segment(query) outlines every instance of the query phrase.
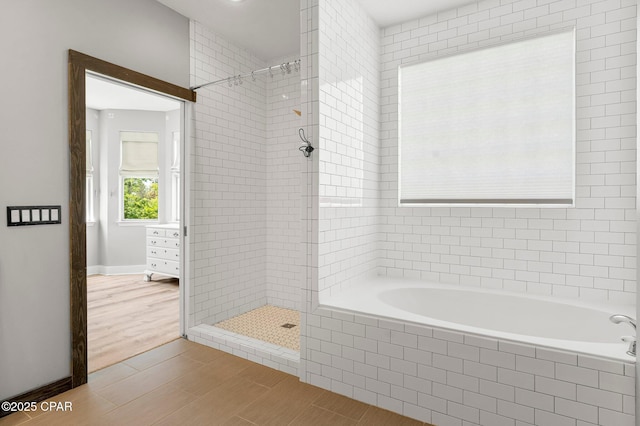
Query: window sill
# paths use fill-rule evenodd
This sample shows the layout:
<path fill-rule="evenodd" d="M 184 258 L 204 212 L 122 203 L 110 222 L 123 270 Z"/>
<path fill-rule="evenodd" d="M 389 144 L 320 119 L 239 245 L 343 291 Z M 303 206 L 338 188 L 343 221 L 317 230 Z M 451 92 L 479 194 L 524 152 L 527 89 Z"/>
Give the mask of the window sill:
<path fill-rule="evenodd" d="M 142 220 L 136 221 L 133 220 L 129 221 L 118 221 L 115 223 L 119 226 L 128 227 L 143 227 L 149 225 L 158 225 L 160 222 L 157 220 L 148 220 L 140 221 Z"/>
<path fill-rule="evenodd" d="M 442 202 L 432 203 L 410 202 L 398 201 L 398 207 L 402 208 L 406 207 L 415 208 L 515 208 L 519 209 L 526 208 L 541 208 L 545 209 L 552 208 L 575 208 L 575 203 L 573 199 L 572 202 L 562 203 L 548 202 L 546 203 L 542 201 L 539 203 L 506 203 L 498 202 L 494 203 L 472 202 Z"/>

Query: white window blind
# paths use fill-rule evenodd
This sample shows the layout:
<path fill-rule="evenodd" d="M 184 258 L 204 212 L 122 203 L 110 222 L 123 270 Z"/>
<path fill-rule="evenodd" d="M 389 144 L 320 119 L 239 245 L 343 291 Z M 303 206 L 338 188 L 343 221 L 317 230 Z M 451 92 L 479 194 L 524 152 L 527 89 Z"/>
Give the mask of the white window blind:
<path fill-rule="evenodd" d="M 400 205 L 441 204 L 572 205 L 574 201 L 575 173 L 575 36 L 572 30 L 400 67 L 399 72 L 399 197 Z"/>
<path fill-rule="evenodd" d="M 121 159 L 120 170 L 121 174 L 129 176 L 158 176 L 158 134 L 149 132 L 120 132 L 121 142 Z"/>

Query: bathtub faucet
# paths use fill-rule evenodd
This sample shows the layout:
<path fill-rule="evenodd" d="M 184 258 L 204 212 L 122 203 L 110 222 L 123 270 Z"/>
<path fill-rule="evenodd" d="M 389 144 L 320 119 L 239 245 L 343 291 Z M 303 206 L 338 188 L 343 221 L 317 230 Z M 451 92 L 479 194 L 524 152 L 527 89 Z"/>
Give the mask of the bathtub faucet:
<path fill-rule="evenodd" d="M 609 320 L 616 324 L 624 322 L 628 324 L 633 327 L 634 331 L 636 330 L 636 324 L 635 320 L 628 316 L 620 314 L 616 314 L 609 317 Z M 623 336 L 622 341 L 629 343 L 629 348 L 627 354 L 632 356 L 636 356 L 636 336 Z"/>

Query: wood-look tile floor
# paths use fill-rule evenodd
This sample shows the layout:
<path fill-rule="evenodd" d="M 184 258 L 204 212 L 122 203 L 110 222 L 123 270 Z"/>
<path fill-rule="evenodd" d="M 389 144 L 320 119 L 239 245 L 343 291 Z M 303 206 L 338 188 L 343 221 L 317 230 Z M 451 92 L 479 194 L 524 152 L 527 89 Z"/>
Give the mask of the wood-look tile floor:
<path fill-rule="evenodd" d="M 15 413 L 0 419 L 0 426 L 23 425 L 27 426 L 112 425 L 299 425 L 307 426 L 324 425 L 386 425 L 428 425 L 300 382 L 298 378 L 199 344 L 179 339 L 89 375 L 89 383 L 57 396 L 48 401 L 72 402 L 72 411 L 54 412 Z"/>
<path fill-rule="evenodd" d="M 111 276 L 95 275 L 87 277 L 87 293 L 88 365 L 90 373 L 179 338 L 179 279 L 156 275 L 151 282 L 144 282 L 143 275 L 115 275 Z"/>

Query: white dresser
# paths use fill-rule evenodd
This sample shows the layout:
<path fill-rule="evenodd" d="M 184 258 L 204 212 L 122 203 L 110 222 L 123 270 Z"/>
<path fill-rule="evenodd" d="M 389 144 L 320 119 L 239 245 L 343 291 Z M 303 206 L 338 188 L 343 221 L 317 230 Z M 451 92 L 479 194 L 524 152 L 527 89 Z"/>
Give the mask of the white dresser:
<path fill-rule="evenodd" d="M 153 274 L 156 273 L 168 276 L 179 278 L 180 268 L 180 232 L 178 224 L 167 224 L 165 225 L 150 225 L 146 227 L 146 265 L 144 281 L 150 281 Z"/>

